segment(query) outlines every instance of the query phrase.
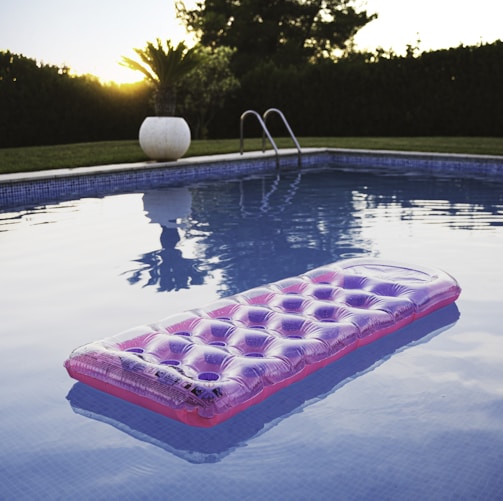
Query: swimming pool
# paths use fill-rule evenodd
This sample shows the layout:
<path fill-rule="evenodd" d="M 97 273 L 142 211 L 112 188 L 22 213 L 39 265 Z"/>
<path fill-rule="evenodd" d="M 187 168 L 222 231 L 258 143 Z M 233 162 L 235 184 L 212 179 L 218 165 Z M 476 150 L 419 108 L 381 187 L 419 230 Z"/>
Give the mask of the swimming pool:
<path fill-rule="evenodd" d="M 11 499 L 257 499 L 496 499 L 503 486 L 503 358 L 501 270 L 500 258 L 503 241 L 503 198 L 500 183 L 446 178 L 381 176 L 341 171 L 328 167 L 317 171 L 291 172 L 76 199 L 0 212 L 0 268 L 2 279 L 2 325 L 3 361 L 1 365 L 0 498 Z M 268 282 L 340 259 L 368 255 L 445 269 L 460 281 L 463 291 L 457 304 L 353 353 L 212 430 L 190 428 L 98 392 L 70 379 L 61 364 L 75 346 Z"/>

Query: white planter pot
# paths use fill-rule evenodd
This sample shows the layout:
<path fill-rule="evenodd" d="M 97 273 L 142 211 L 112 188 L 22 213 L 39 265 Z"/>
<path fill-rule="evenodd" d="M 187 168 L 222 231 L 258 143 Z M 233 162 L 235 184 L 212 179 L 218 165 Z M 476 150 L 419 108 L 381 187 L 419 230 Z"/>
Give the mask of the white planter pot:
<path fill-rule="evenodd" d="M 162 117 L 152 116 L 144 119 L 139 132 L 139 142 L 142 149 L 149 158 L 155 160 L 176 160 L 184 155 L 189 148 L 191 139 L 190 129 L 186 121 L 180 117 Z"/>

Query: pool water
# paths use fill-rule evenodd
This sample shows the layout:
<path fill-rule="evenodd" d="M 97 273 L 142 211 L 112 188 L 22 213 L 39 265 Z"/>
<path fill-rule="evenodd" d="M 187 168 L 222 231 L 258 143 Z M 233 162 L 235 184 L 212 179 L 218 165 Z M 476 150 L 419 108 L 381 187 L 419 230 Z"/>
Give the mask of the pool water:
<path fill-rule="evenodd" d="M 503 247 L 503 185 L 472 180 L 364 175 L 321 168 L 318 172 L 293 173 L 76 200 L 0 212 L 1 339 L 3 348 L 0 369 L 0 499 L 205 499 L 303 499 L 498 499 L 503 491 L 503 300 L 501 255 Z M 191 428 L 92 389 L 69 378 L 62 364 L 75 347 L 210 301 L 341 259 L 369 255 L 446 270 L 458 280 L 464 292 L 455 304 L 351 354 L 213 429 Z"/>

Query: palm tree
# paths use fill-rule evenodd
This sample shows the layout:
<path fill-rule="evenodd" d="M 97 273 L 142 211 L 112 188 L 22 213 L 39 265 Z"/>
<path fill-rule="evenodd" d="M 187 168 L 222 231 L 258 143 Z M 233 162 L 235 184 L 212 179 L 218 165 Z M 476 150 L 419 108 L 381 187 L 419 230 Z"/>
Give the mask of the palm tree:
<path fill-rule="evenodd" d="M 197 67 L 200 60 L 200 56 L 196 48 L 187 48 L 184 42 L 180 42 L 175 48 L 169 39 L 164 45 L 158 37 L 156 43 L 148 42 L 145 49 L 134 49 L 142 62 L 123 56 L 121 64 L 136 71 L 140 71 L 154 87 L 154 108 L 157 116 L 175 116 L 176 102 L 177 84 L 181 78 Z"/>

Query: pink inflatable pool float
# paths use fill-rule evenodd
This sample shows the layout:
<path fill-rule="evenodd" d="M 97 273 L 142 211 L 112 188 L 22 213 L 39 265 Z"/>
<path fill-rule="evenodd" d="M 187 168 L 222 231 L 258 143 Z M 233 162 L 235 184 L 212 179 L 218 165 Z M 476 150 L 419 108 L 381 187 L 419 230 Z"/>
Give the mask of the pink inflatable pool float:
<path fill-rule="evenodd" d="M 77 348 L 64 363 L 71 377 L 98 389 L 190 425 L 208 427 L 215 425 L 350 352 L 455 301 L 461 292 L 457 282 L 445 272 L 375 259 L 364 258 L 347 260 L 312 270 L 300 276 L 286 279 L 214 302 L 202 308 L 171 316 L 154 324 L 137 327 L 120 334 Z"/>

